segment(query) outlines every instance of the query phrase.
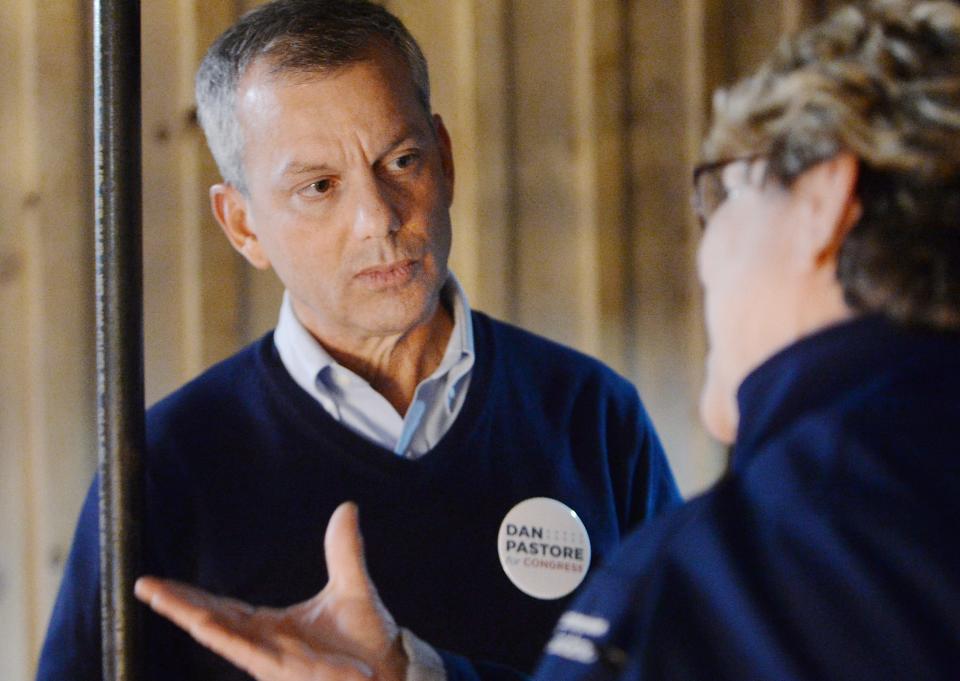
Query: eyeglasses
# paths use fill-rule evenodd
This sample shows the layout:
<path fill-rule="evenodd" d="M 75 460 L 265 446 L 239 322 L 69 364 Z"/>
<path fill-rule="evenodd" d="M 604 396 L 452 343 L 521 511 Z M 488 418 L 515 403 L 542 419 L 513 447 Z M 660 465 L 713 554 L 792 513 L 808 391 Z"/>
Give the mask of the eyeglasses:
<path fill-rule="evenodd" d="M 693 173 L 693 192 L 691 198 L 694 209 L 700 222 L 701 228 L 705 228 L 707 223 L 712 215 L 729 196 L 729 192 L 723 181 L 723 171 L 728 165 L 738 162 L 754 162 L 765 155 L 759 154 L 741 156 L 722 159 L 700 164 L 695 167 Z"/>

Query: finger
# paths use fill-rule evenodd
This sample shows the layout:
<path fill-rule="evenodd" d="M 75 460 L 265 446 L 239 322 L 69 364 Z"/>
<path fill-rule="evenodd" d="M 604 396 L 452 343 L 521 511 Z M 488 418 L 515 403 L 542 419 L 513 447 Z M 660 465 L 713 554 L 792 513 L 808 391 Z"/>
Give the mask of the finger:
<path fill-rule="evenodd" d="M 149 577 L 139 578 L 134 587 L 138 598 L 146 603 L 155 611 L 186 631 L 198 642 L 263 681 L 278 681 L 283 678 L 281 674 L 285 666 L 280 648 L 271 638 L 272 631 L 266 626 L 259 627 L 252 620 L 254 609 L 239 601 L 218 597 L 181 583 Z"/>
<path fill-rule="evenodd" d="M 254 612 L 253 607 L 239 600 L 215 596 L 197 588 L 172 580 L 161 579 L 147 576 L 138 579 L 135 585 L 135 593 L 138 598 L 165 616 L 193 616 L 203 613 L 216 614 L 236 619 L 248 616 Z"/>
<path fill-rule="evenodd" d="M 219 646 L 221 641 L 228 639 L 245 642 L 275 656 L 278 649 L 272 638 L 275 632 L 268 613 L 255 618 L 255 609 L 241 601 L 215 596 L 196 588 L 173 581 L 147 577 L 139 579 L 135 585 L 135 594 L 158 613 L 189 633 L 198 641 L 209 647 Z"/>
<path fill-rule="evenodd" d="M 367 597 L 371 589 L 363 551 L 363 542 L 359 527 L 358 508 L 354 502 L 345 502 L 339 506 L 332 515 L 327 527 L 324 541 L 325 557 L 329 581 L 341 595 Z"/>

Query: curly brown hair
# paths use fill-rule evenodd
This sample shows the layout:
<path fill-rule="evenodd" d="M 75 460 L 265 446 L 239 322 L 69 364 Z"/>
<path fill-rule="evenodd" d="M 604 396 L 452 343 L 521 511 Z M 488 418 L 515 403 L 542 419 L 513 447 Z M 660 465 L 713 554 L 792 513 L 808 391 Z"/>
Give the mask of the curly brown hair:
<path fill-rule="evenodd" d="M 879 312 L 899 322 L 960 329 L 960 5 L 944 1 L 876 0 L 839 10 L 826 21 L 783 42 L 772 57 L 754 75 L 715 95 L 713 128 L 703 146 L 706 161 L 755 154 L 767 156 L 771 177 L 787 185 L 806 169 L 843 151 L 853 153 L 861 160 L 857 189 L 864 213 L 844 241 L 838 258 L 838 275 L 848 305 L 861 312 Z"/>

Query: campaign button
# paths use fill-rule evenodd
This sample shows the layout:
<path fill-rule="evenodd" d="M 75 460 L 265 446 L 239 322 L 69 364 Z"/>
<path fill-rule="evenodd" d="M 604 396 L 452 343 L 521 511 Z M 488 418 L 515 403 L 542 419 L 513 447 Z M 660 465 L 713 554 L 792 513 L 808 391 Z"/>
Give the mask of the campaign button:
<path fill-rule="evenodd" d="M 546 600 L 558 599 L 572 593 L 585 578 L 591 559 L 590 541 L 586 529 L 575 511 L 557 500 L 544 497 L 535 497 L 520 502 L 507 513 L 501 524 L 498 535 L 498 551 L 501 564 L 509 580 L 524 593 L 535 598 Z"/>

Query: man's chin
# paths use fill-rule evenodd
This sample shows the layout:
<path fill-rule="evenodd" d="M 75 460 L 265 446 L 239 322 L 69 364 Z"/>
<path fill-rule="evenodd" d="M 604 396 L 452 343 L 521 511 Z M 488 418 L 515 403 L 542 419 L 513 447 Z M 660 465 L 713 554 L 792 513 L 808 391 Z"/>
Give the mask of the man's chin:
<path fill-rule="evenodd" d="M 384 336 L 403 335 L 418 327 L 430 323 L 438 301 L 432 304 L 421 303 L 414 305 L 405 305 L 401 303 L 390 305 L 379 305 L 365 312 L 362 319 L 357 319 L 357 326 L 364 328 L 373 336 Z"/>

